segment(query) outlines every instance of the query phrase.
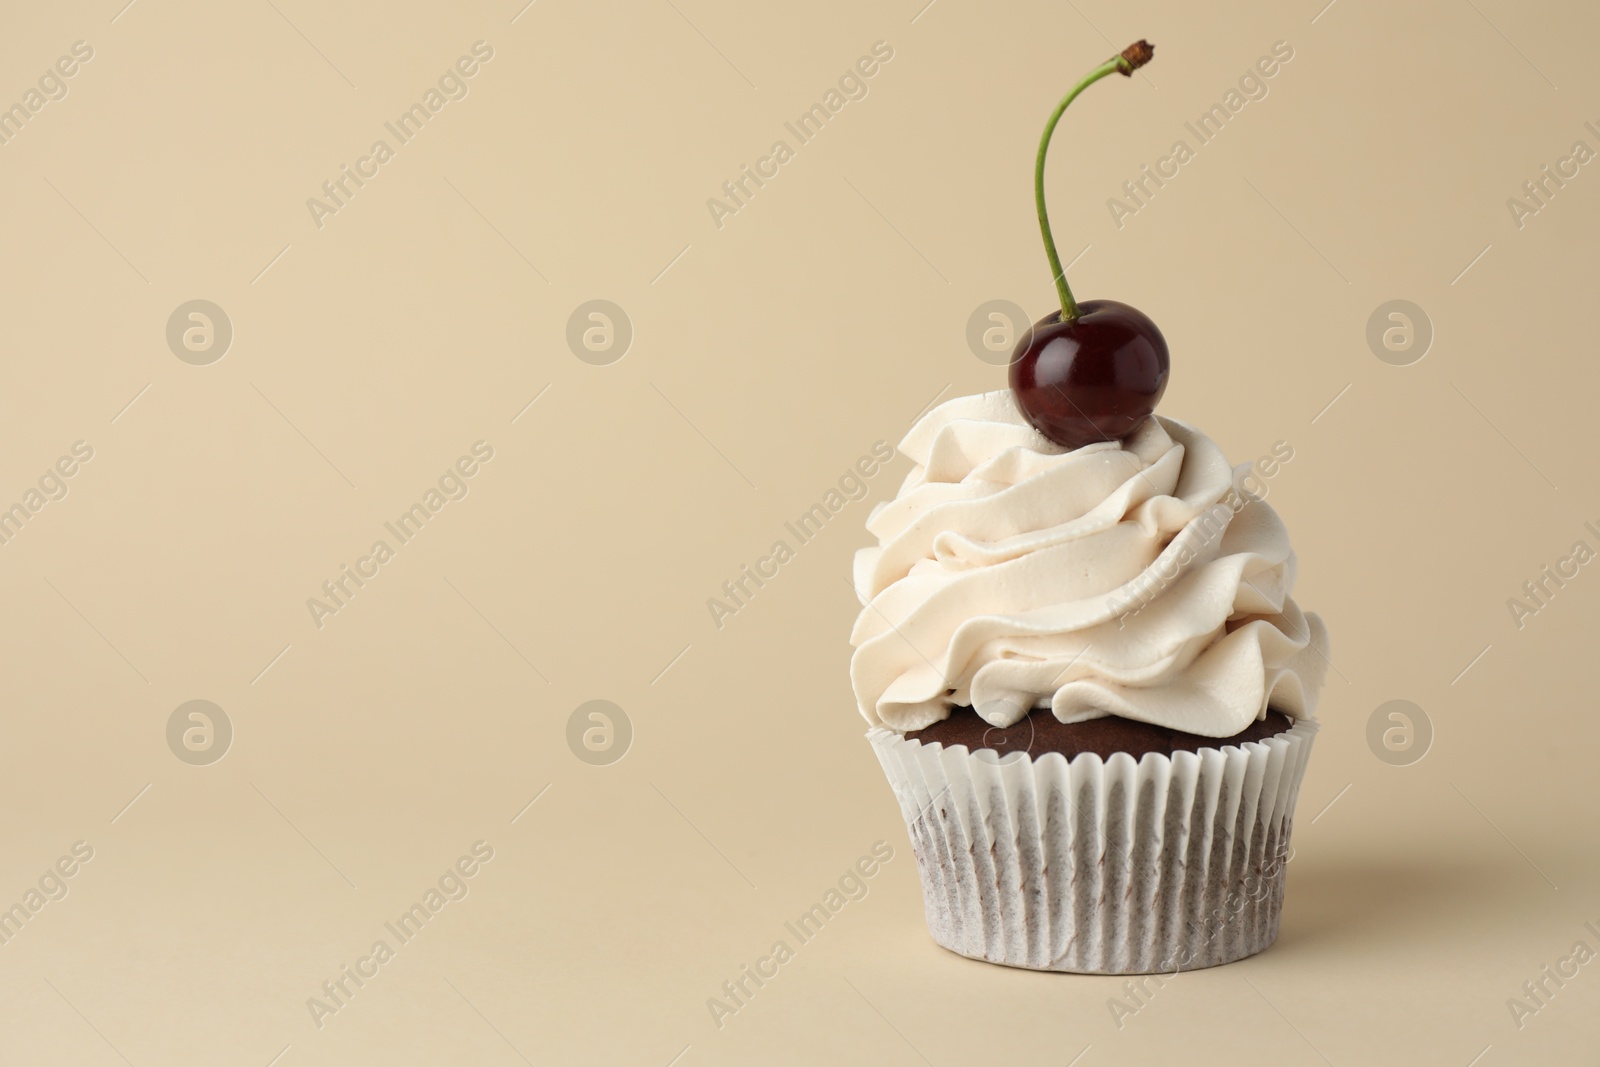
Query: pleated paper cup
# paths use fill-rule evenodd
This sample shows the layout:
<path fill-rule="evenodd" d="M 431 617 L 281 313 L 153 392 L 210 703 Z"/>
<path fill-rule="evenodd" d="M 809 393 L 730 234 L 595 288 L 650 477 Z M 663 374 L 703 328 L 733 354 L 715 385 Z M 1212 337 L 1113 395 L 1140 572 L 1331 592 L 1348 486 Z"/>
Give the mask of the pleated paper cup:
<path fill-rule="evenodd" d="M 1008 753 L 921 743 L 880 727 L 867 733 L 899 801 L 917 859 L 929 931 L 937 943 L 964 956 L 1017 967 L 1096 974 L 1177 972 L 1227 963 L 1260 952 L 1274 941 L 1279 926 L 1294 805 L 1318 724 L 1304 720 L 1272 738 L 1191 752 L 1114 756 Z"/>

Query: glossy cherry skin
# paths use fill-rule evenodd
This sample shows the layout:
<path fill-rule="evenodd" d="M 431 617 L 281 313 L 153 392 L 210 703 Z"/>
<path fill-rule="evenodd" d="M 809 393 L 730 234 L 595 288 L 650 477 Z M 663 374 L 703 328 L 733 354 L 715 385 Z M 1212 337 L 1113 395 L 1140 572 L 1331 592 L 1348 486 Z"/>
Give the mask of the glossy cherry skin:
<path fill-rule="evenodd" d="M 1132 306 L 1109 300 L 1082 301 L 1078 320 L 1063 323 L 1059 309 L 1044 318 L 1019 340 L 1010 364 L 1009 380 L 1018 408 L 1031 425 L 1056 444 L 1069 448 L 1127 437 L 1152 414 L 1164 391 L 1169 375 L 1168 345 L 1152 320 Z"/>

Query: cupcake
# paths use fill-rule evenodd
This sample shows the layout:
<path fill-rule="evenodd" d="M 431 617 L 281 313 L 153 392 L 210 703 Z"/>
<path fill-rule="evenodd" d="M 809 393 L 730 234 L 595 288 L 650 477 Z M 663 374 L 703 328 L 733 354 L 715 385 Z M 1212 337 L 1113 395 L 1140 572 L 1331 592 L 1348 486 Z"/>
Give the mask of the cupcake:
<path fill-rule="evenodd" d="M 921 417 L 899 446 L 914 465 L 894 500 L 876 506 L 866 526 L 878 543 L 857 553 L 853 580 L 863 607 L 852 633 L 851 681 L 875 751 L 901 806 L 918 865 L 928 926 L 936 943 L 965 956 L 1018 967 L 1102 974 L 1170 972 L 1230 962 L 1266 949 L 1278 932 L 1295 801 L 1317 726 L 1312 716 L 1327 666 L 1327 631 L 1290 596 L 1297 563 L 1282 522 L 1262 497 L 1260 475 L 1293 457 L 1285 445 L 1257 467 L 1232 468 L 1217 445 L 1192 426 L 1153 414 L 1168 377 L 1167 345 L 1152 321 L 1124 303 L 1072 300 L 1050 241 L 1040 187 L 1041 222 L 1063 304 L 1019 342 L 1010 367 L 1011 389 L 953 399 Z M 1142 41 L 1090 74 L 1055 111 L 1041 146 L 1035 181 L 1042 181 L 1044 147 L 1063 108 L 1086 84 L 1147 62 L 1151 48 Z"/>
<path fill-rule="evenodd" d="M 1296 559 L 1277 515 L 1204 434 L 1172 419 L 1150 417 L 1127 439 L 1069 449 L 1049 441 L 1022 416 L 1009 390 L 951 400 L 924 416 L 899 445 L 915 465 L 894 500 L 876 507 L 867 525 L 879 544 L 856 554 L 855 584 L 863 606 L 853 632 L 852 683 L 875 750 L 901 806 L 918 863 L 928 927 L 937 943 L 966 956 L 1025 967 L 1097 973 L 1172 971 L 1227 962 L 1263 950 L 1276 936 L 1295 798 L 1316 727 L 1310 716 L 1326 671 L 1324 627 L 1290 597 Z"/>

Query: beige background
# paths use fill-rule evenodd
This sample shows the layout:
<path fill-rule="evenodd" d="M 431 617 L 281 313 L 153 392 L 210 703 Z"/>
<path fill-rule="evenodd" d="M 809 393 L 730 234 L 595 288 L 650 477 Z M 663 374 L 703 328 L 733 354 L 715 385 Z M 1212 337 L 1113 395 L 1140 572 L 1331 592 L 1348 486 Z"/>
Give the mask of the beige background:
<path fill-rule="evenodd" d="M 95 54 L 0 152 L 5 295 L 0 321 L 0 500 L 9 507 L 80 439 L 95 455 L 0 552 L 5 682 L 0 907 L 19 901 L 77 840 L 94 855 L 0 952 L 0 1061 L 19 1064 L 846 1063 L 1139 1064 L 1167 1054 L 1238 1064 L 1592 1064 L 1600 966 L 1587 966 L 1519 1029 L 1506 1001 L 1600 923 L 1592 664 L 1600 580 L 1588 566 L 1518 630 L 1505 602 L 1600 520 L 1591 414 L 1597 177 L 1588 166 L 1519 230 L 1505 202 L 1600 120 L 1595 11 L 1575 2 L 1112 4 L 837 3 L 769 7 L 716 0 L 350 5 L 101 1 L 12 7 L 0 42 L 0 101 L 18 100 L 79 39 Z M 894 442 L 929 401 L 1004 384 L 964 341 L 973 308 L 1000 297 L 1043 315 L 1052 296 L 1030 204 L 1031 156 L 1049 106 L 1080 73 L 1140 35 L 1159 47 L 1149 75 L 1096 87 L 1065 119 L 1048 179 L 1057 232 L 1079 293 L 1134 302 L 1166 331 L 1175 367 L 1162 412 L 1200 424 L 1240 463 L 1288 440 L 1296 455 L 1269 487 L 1301 553 L 1299 600 L 1329 620 L 1337 662 L 1301 807 L 1282 936 L 1262 957 L 1171 981 L 1119 1027 L 1107 1005 L 1121 981 L 1007 971 L 945 954 L 926 937 L 907 837 L 855 713 L 846 672 L 854 599 L 844 580 L 868 510 L 905 472 L 900 458 L 719 631 L 704 604 L 879 439 Z M 1280 40 L 1295 51 L 1258 99 L 1119 230 L 1105 203 Z M 895 58 L 721 230 L 704 203 L 881 39 Z M 880 839 L 896 857 L 720 1031 L 705 1004 Z M 305 604 L 480 439 L 495 458 L 343 608 L 317 628 Z M 306 1004 L 479 839 L 495 853 L 453 901 L 319 1029 Z M 305 204 L 480 39 L 494 58 L 320 230 Z M 1420 363 L 1387 366 L 1364 340 L 1369 314 L 1396 297 L 1421 305 L 1437 335 Z M 594 297 L 623 306 L 636 336 L 619 363 L 581 363 L 564 341 L 568 315 Z M 1368 749 L 1367 719 L 1391 698 L 1418 703 L 1436 732 L 1425 760 L 1392 767 Z M 591 767 L 568 749 L 568 716 L 591 698 L 619 704 L 635 731 L 625 760 Z M 192 698 L 219 704 L 235 730 L 225 759 L 194 767 L 167 748 L 167 719 Z M 219 362 L 191 366 L 166 345 L 167 318 L 193 298 L 223 307 L 235 336 Z"/>

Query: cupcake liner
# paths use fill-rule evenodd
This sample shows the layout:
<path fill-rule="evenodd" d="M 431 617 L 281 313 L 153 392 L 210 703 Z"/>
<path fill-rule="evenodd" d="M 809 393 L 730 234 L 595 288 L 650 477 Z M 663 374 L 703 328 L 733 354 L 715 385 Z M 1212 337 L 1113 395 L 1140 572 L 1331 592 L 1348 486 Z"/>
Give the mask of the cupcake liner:
<path fill-rule="evenodd" d="M 1318 724 L 1303 720 L 1273 738 L 1192 752 L 1114 756 L 1010 753 L 924 744 L 878 726 L 868 734 L 905 816 L 919 870 L 928 927 L 936 943 L 965 956 L 1018 967 L 1100 974 L 1173 972 L 1227 963 L 1262 951 L 1275 939 L 1279 924 L 1293 808 Z"/>

